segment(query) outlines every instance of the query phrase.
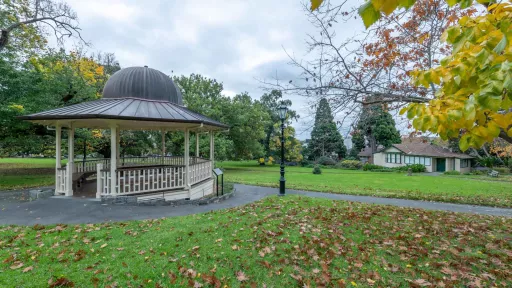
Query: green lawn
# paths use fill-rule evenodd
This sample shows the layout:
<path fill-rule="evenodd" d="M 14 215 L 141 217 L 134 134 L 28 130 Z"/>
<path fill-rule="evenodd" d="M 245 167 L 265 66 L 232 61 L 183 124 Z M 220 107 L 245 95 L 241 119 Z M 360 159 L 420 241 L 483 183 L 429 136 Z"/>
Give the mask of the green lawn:
<path fill-rule="evenodd" d="M 511 240 L 512 220 L 504 218 L 420 210 L 337 201 L 296 196 L 271 197 L 247 206 L 176 218 L 89 225 L 71 225 L 20 227 L 16 226 L 0 227 L 0 287 L 40 287 L 59 284 L 78 287 L 188 287 L 314 287 L 367 287 L 402 287 L 431 285 L 453 287 L 503 287 L 512 285 L 512 244 Z"/>
<path fill-rule="evenodd" d="M 45 186 L 50 186 L 54 185 L 55 179 L 55 159 L 37 158 L 0 158 L 0 191 L 5 190 L 21 189 L 25 188 Z"/>
<path fill-rule="evenodd" d="M 312 168 L 294 167 L 286 167 L 287 188 L 296 189 L 337 193 L 426 200 L 494 206 L 505 207 L 512 207 L 512 179 L 506 176 L 496 179 L 492 179 L 486 176 L 430 176 L 419 174 L 409 177 L 402 173 L 386 173 L 331 169 L 323 169 L 321 175 L 312 175 Z M 0 160 L 0 190 L 5 190 L 32 187 L 52 185 L 54 181 L 54 175 L 55 159 L 35 159 L 5 158 Z M 231 182 L 274 187 L 278 187 L 279 165 L 267 166 L 260 166 L 254 161 L 227 161 L 215 163 L 226 170 L 226 181 Z"/>
<path fill-rule="evenodd" d="M 294 189 L 373 196 L 427 200 L 506 207 L 512 207 L 512 181 L 494 181 L 488 177 L 471 178 L 462 176 L 430 176 L 422 174 L 416 174 L 407 177 L 405 173 L 368 172 L 356 170 L 322 169 L 322 175 L 312 175 L 312 168 L 294 167 L 286 167 L 286 184 L 288 188 Z M 236 162 L 226 161 L 215 164 L 226 169 L 226 179 L 231 182 L 263 186 L 278 187 L 279 171 L 279 165 L 267 166 L 259 166 L 255 161 L 249 162 Z"/>

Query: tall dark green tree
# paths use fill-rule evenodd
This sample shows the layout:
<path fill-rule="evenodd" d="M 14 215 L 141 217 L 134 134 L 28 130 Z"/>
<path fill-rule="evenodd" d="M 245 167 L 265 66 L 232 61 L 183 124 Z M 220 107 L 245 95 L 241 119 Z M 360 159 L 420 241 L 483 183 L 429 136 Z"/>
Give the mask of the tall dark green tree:
<path fill-rule="evenodd" d="M 395 122 L 392 116 L 380 105 L 373 105 L 364 107 L 360 116 L 360 119 L 357 124 L 357 128 L 366 138 L 374 154 L 377 150 L 377 146 L 381 145 L 385 147 L 389 147 L 393 144 L 401 143 L 401 139 L 399 131 L 395 128 Z"/>
<path fill-rule="evenodd" d="M 331 156 L 334 154 L 339 158 L 345 157 L 347 150 L 344 144 L 342 136 L 338 130 L 328 101 L 324 97 L 319 103 L 315 117 L 315 123 L 311 135 L 311 140 L 308 146 L 309 153 L 310 153 L 309 157 L 315 159 L 322 156 Z"/>
<path fill-rule="evenodd" d="M 352 147 L 350 151 L 349 156 L 353 158 L 358 158 L 358 154 L 364 147 L 365 149 L 365 140 L 364 136 L 361 132 L 360 130 L 354 130 L 351 135 L 352 137 Z"/>

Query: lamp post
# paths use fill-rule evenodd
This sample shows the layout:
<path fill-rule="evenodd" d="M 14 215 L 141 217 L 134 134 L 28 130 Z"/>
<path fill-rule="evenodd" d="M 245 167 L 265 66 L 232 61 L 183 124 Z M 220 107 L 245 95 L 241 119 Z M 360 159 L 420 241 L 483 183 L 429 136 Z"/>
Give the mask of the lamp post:
<path fill-rule="evenodd" d="M 281 159 L 280 172 L 281 176 L 280 179 L 280 185 L 279 196 L 284 196 L 285 194 L 285 181 L 286 181 L 284 176 L 285 174 L 284 157 L 284 147 L 285 143 L 284 136 L 284 129 L 285 127 L 284 122 L 286 118 L 287 110 L 288 109 L 286 105 L 282 104 L 279 108 L 279 116 L 281 120 Z"/>

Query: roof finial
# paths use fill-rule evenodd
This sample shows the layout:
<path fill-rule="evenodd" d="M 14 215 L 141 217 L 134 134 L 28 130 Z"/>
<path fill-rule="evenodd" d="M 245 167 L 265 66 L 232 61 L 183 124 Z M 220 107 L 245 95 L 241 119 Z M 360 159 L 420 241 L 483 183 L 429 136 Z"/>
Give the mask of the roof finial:
<path fill-rule="evenodd" d="M 146 65 L 143 66 L 146 68 L 148 68 L 148 66 Z"/>

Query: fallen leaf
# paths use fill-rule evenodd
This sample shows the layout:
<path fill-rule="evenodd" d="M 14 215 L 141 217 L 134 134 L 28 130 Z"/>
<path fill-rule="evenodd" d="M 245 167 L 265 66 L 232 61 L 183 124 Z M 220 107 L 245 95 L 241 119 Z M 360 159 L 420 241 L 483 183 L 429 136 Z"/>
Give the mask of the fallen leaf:
<path fill-rule="evenodd" d="M 50 288 L 59 287 L 74 287 L 74 283 L 68 279 L 63 277 L 60 278 L 58 278 L 54 283 L 52 278 L 51 280 L 50 278 L 49 284 L 48 282 Z"/>
<path fill-rule="evenodd" d="M 21 268 L 21 267 L 25 264 L 19 261 L 16 261 L 11 267 L 10 265 L 10 269 L 14 270 L 17 269 Z"/>
<path fill-rule="evenodd" d="M 30 267 L 25 267 L 27 268 L 23 269 L 23 273 L 25 273 L 33 270 L 33 266 L 28 266 Z"/>
<path fill-rule="evenodd" d="M 236 274 L 236 276 L 237 280 L 241 282 L 249 280 L 249 279 L 245 274 L 244 272 L 240 271 L 239 270 Z"/>

